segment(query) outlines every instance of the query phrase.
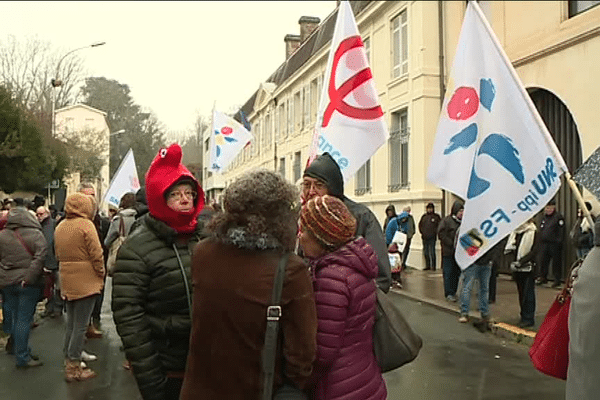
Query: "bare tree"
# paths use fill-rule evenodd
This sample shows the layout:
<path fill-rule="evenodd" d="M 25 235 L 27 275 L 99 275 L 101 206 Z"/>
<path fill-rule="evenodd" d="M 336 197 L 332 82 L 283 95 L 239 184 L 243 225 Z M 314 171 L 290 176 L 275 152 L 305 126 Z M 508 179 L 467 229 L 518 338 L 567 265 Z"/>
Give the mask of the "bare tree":
<path fill-rule="evenodd" d="M 0 81 L 13 95 L 17 103 L 34 114 L 42 123 L 46 119 L 50 119 L 53 87 L 51 83 L 52 79 L 59 79 L 63 83 L 56 88 L 56 106 L 59 108 L 73 102 L 76 97 L 76 91 L 83 81 L 84 71 L 83 60 L 75 54 L 62 58 L 66 52 L 61 49 L 52 49 L 50 42 L 43 41 L 37 37 L 27 37 L 24 41 L 20 41 L 11 34 L 5 40 L 0 39 Z"/>

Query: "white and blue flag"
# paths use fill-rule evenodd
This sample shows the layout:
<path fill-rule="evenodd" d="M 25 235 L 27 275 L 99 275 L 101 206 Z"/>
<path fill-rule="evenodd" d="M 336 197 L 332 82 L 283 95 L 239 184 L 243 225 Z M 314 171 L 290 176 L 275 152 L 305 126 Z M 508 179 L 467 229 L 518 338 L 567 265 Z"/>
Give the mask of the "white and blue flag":
<path fill-rule="evenodd" d="M 252 134 L 241 124 L 237 121 L 223 113 L 213 110 L 213 115 L 210 142 L 210 149 L 209 170 L 220 173 L 227 168 L 237 155 L 253 138 Z"/>
<path fill-rule="evenodd" d="M 560 176 L 567 168 L 553 140 L 499 43 L 476 2 L 470 1 L 465 15 L 438 125 L 428 172 L 428 180 L 465 200 L 464 215 L 460 229 L 456 252 L 456 259 L 461 269 L 465 269 L 522 223 L 540 211 L 562 186 Z"/>
<path fill-rule="evenodd" d="M 121 197 L 128 192 L 136 193 L 140 188 L 136 165 L 132 149 L 129 150 L 114 175 L 105 196 L 104 201 L 108 204 L 118 208 L 119 206 Z"/>

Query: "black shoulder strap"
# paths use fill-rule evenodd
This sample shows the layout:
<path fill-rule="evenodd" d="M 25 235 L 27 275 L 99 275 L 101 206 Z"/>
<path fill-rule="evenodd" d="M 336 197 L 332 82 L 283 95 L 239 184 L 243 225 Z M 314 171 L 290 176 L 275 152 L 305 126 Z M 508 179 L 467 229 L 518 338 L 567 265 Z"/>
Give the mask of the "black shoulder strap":
<path fill-rule="evenodd" d="M 280 305 L 286 266 L 289 257 L 289 253 L 285 253 L 280 260 L 275 274 L 272 295 L 271 304 L 267 309 L 267 323 L 265 335 L 265 340 L 262 355 L 263 385 L 263 400 L 271 400 L 272 396 L 273 385 L 275 364 L 275 355 L 279 326 L 279 320 L 283 314 Z"/>

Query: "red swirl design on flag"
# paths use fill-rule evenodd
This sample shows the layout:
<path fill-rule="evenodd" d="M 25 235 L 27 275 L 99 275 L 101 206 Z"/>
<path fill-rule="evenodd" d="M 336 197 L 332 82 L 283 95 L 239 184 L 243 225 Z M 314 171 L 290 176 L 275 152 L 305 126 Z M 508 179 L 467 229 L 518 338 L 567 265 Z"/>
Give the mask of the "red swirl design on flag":
<path fill-rule="evenodd" d="M 341 57 L 352 49 L 364 46 L 360 36 L 351 36 L 341 42 L 334 56 L 328 88 L 328 92 L 330 101 L 324 113 L 323 118 L 322 127 L 327 127 L 333 114 L 336 110 L 347 117 L 364 120 L 372 120 L 383 116 L 383 112 L 381 106 L 377 106 L 365 109 L 354 107 L 348 104 L 343 100 L 346 96 L 368 80 L 372 78 L 372 73 L 368 66 L 347 80 L 337 89 L 335 87 L 335 77 Z"/>

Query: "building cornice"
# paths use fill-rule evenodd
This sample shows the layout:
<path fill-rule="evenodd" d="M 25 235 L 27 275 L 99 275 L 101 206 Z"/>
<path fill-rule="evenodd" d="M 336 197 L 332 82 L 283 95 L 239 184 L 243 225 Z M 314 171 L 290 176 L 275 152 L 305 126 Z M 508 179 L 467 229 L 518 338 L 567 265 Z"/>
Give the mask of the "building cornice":
<path fill-rule="evenodd" d="M 559 42 L 547 46 L 537 50 L 525 56 L 519 57 L 512 61 L 514 67 L 516 68 L 527 64 L 573 46 L 577 44 L 591 39 L 592 38 L 600 35 L 600 26 L 599 26 L 592 29 L 573 36 Z"/>

